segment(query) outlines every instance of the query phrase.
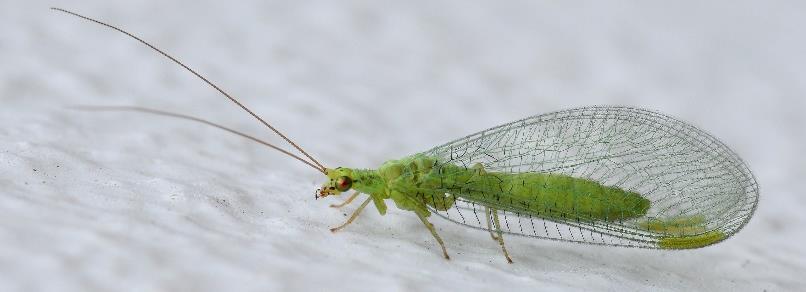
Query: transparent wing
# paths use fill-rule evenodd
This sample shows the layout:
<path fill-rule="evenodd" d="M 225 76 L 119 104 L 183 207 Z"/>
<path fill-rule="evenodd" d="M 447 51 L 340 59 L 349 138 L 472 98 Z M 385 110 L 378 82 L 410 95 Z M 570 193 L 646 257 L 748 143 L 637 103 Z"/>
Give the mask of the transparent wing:
<path fill-rule="evenodd" d="M 729 148 L 711 135 L 691 125 L 660 113 L 641 109 L 610 106 L 598 106 L 564 110 L 531 117 L 482 131 L 434 148 L 422 153 L 437 158 L 440 164 L 450 164 L 470 168 L 479 162 L 487 172 L 519 173 L 524 172 L 558 173 L 593 180 L 607 186 L 613 186 L 638 193 L 652 202 L 645 217 L 615 222 L 595 221 L 582 222 L 542 218 L 517 212 L 497 211 L 503 232 L 516 235 L 595 244 L 656 248 L 659 238 L 668 235 L 657 231 L 650 231 L 640 225 L 654 219 L 701 218 L 703 232 L 717 230 L 729 237 L 746 224 L 756 208 L 759 190 L 755 178 L 745 163 Z M 433 213 L 457 223 L 480 229 L 487 229 L 490 218 L 483 204 L 461 198 L 461 194 L 449 194 L 456 199 L 455 205 L 445 211 L 430 209 Z"/>

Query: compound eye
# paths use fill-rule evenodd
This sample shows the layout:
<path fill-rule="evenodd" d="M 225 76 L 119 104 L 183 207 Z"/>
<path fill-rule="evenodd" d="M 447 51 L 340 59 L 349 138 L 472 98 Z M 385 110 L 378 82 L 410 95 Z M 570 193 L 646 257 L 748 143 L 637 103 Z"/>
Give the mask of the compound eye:
<path fill-rule="evenodd" d="M 341 192 L 347 191 L 351 188 L 352 182 L 351 178 L 346 176 L 342 176 L 336 179 L 336 188 Z"/>

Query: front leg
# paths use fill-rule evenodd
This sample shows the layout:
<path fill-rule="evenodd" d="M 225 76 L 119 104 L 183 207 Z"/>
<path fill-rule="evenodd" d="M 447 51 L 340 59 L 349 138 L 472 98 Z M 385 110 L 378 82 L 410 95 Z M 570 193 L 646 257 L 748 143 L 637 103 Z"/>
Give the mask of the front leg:
<path fill-rule="evenodd" d="M 340 208 L 345 206 L 351 203 L 360 193 L 356 191 L 342 203 L 340 204 L 331 204 L 330 207 L 333 208 Z"/>
<path fill-rule="evenodd" d="M 350 218 L 343 224 L 337 227 L 329 229 L 331 230 L 329 231 L 334 232 L 334 233 L 350 224 L 360 213 L 368 204 L 372 199 L 371 197 L 370 197 L 362 203 L 356 211 L 354 211 Z"/>

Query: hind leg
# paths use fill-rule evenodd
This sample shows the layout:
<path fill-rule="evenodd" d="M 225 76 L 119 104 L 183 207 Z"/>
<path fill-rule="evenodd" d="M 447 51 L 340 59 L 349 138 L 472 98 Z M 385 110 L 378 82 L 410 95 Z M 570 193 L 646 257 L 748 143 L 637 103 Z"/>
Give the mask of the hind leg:
<path fill-rule="evenodd" d="M 491 228 L 492 214 L 489 207 L 485 207 L 486 217 L 486 223 L 487 229 L 491 237 L 494 241 L 498 241 L 498 239 Z"/>
<path fill-rule="evenodd" d="M 498 236 L 493 239 L 497 239 L 498 242 L 501 247 L 503 252 L 506 259 L 510 264 L 513 263 L 513 262 L 509 255 L 504 243 L 501 227 L 497 211 L 498 210 L 492 209 L 492 215 L 496 231 Z M 489 208 L 487 212 L 490 212 Z"/>

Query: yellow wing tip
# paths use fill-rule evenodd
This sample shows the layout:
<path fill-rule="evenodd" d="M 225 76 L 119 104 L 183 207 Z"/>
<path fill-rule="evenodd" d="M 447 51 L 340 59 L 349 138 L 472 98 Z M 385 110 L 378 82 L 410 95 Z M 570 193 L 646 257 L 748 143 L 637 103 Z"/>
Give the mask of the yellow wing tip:
<path fill-rule="evenodd" d="M 680 216 L 672 218 L 655 218 L 639 223 L 640 227 L 648 231 L 659 233 L 663 235 L 658 242 L 658 246 L 663 249 L 691 249 L 704 247 L 724 240 L 726 236 L 722 231 L 716 230 L 707 231 L 705 215 L 694 215 L 692 216 Z"/>
<path fill-rule="evenodd" d="M 691 249 L 704 247 L 724 240 L 726 237 L 724 233 L 718 230 L 711 231 L 696 235 L 688 236 L 670 236 L 661 238 L 658 243 L 659 247 L 663 249 Z"/>

